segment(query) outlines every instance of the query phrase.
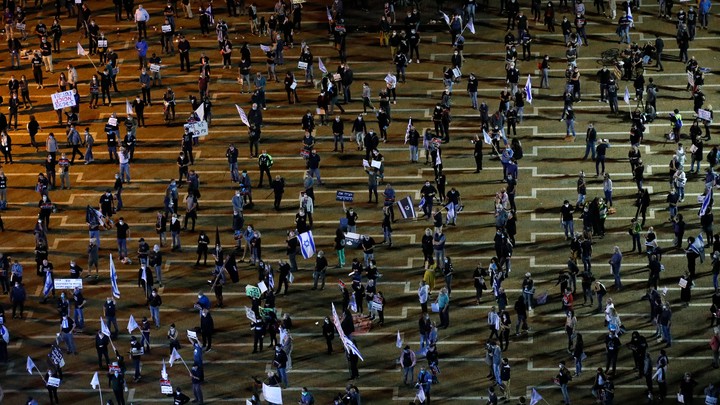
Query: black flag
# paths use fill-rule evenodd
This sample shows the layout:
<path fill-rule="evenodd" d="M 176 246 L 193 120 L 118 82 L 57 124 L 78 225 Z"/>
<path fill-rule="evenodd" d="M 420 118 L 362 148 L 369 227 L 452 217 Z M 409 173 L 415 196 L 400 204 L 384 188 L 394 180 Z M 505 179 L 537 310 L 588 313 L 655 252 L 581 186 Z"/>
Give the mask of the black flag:
<path fill-rule="evenodd" d="M 227 271 L 233 283 L 239 282 L 239 272 L 238 274 L 236 259 L 234 251 L 232 251 L 228 256 L 225 262 L 224 267 Z"/>
<path fill-rule="evenodd" d="M 411 219 L 416 217 L 416 215 L 412 200 L 410 196 L 408 196 L 403 199 L 396 202 L 398 206 L 401 214 L 404 219 Z"/>

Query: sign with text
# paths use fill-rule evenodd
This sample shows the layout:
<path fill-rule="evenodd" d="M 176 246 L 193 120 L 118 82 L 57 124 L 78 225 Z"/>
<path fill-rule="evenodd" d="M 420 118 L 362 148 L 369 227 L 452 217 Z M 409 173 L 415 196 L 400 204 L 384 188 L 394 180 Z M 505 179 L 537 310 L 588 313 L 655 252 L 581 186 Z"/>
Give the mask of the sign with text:
<path fill-rule="evenodd" d="M 150 64 L 150 71 L 153 72 L 160 72 L 161 68 L 161 65 L 157 64 Z"/>
<path fill-rule="evenodd" d="M 83 287 L 82 279 L 54 279 L 54 285 L 55 289 L 61 290 L 66 289 L 73 289 L 77 287 L 82 289 Z"/>
<path fill-rule="evenodd" d="M 712 121 L 712 115 L 711 111 L 706 110 L 702 109 L 698 109 L 698 114 L 697 114 L 700 119 L 707 121 Z"/>
<path fill-rule="evenodd" d="M 340 191 L 339 189 L 336 193 L 336 201 L 347 202 L 353 202 L 354 198 L 354 192 Z"/>
<path fill-rule="evenodd" d="M 64 358 L 62 352 L 62 350 L 56 345 L 54 343 L 48 355 L 53 364 L 57 365 L 62 368 L 65 364 Z"/>
<path fill-rule="evenodd" d="M 196 122 L 184 124 L 184 128 L 188 129 L 188 132 L 193 134 L 192 136 L 194 137 L 207 136 L 209 132 L 208 125 L 207 121 L 200 121 Z"/>
<path fill-rule="evenodd" d="M 162 379 L 160 380 L 161 392 L 163 394 L 173 394 L 173 391 L 172 386 L 170 380 Z"/>
<path fill-rule="evenodd" d="M 251 285 L 247 285 L 245 291 L 247 296 L 254 298 L 259 298 L 261 294 L 260 288 Z"/>
<path fill-rule="evenodd" d="M 76 101 L 72 90 L 68 91 L 60 92 L 50 95 L 53 103 L 53 108 L 56 110 L 63 109 L 63 108 L 76 106 Z"/>

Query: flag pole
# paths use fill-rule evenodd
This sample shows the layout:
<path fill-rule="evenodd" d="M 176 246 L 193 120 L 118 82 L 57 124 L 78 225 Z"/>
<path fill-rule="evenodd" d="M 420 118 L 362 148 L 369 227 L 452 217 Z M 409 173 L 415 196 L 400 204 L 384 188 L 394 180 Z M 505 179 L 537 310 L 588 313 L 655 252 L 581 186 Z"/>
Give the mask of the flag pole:
<path fill-rule="evenodd" d="M 183 363 L 190 374 L 190 370 L 185 361 L 181 356 L 180 359 Z"/>
<path fill-rule="evenodd" d="M 44 378 L 40 369 L 35 365 L 35 368 L 38 372 L 41 378 L 46 385 L 47 383 L 47 382 Z M 34 365 L 34 362 L 33 363 Z"/>
<path fill-rule="evenodd" d="M 97 68 L 96 66 L 90 57 L 86 52 L 85 55 L 91 63 L 97 72 Z"/>
<path fill-rule="evenodd" d="M 100 404 L 103 405 L 104 403 L 102 395 L 102 390 L 99 384 L 98 385 L 98 390 L 100 397 Z"/>

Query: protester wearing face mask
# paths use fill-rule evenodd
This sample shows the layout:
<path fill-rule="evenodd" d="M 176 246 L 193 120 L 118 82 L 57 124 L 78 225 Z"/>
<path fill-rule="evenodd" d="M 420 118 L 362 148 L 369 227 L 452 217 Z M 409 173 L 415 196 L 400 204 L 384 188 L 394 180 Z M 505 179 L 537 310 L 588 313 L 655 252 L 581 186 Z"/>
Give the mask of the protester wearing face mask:
<path fill-rule="evenodd" d="M 119 330 L 116 315 L 116 304 L 111 297 L 107 297 L 103 307 L 106 326 L 111 333 L 111 338 L 117 337 Z M 115 329 L 115 333 L 112 332 L 112 325 Z"/>
<path fill-rule="evenodd" d="M 120 259 L 124 263 L 127 259 L 127 241 L 130 237 L 129 225 L 125 223 L 124 218 L 120 217 L 118 222 L 116 225 L 118 252 Z"/>
<path fill-rule="evenodd" d="M 53 211 L 54 206 L 52 202 L 47 195 L 43 195 L 40 200 L 38 204 L 39 209 L 39 214 L 38 218 L 42 223 L 45 233 L 50 230 L 49 225 L 50 217 Z"/>

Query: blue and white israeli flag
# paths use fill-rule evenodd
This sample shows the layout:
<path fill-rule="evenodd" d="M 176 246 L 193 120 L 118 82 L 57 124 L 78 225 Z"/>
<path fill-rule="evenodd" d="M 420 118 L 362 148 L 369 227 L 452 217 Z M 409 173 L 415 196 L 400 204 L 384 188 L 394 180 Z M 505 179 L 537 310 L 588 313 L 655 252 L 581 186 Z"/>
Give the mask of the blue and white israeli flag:
<path fill-rule="evenodd" d="M 311 231 L 307 231 L 298 235 L 298 239 L 300 244 L 301 252 L 304 258 L 307 259 L 311 258 L 316 252 L 314 239 Z"/>

